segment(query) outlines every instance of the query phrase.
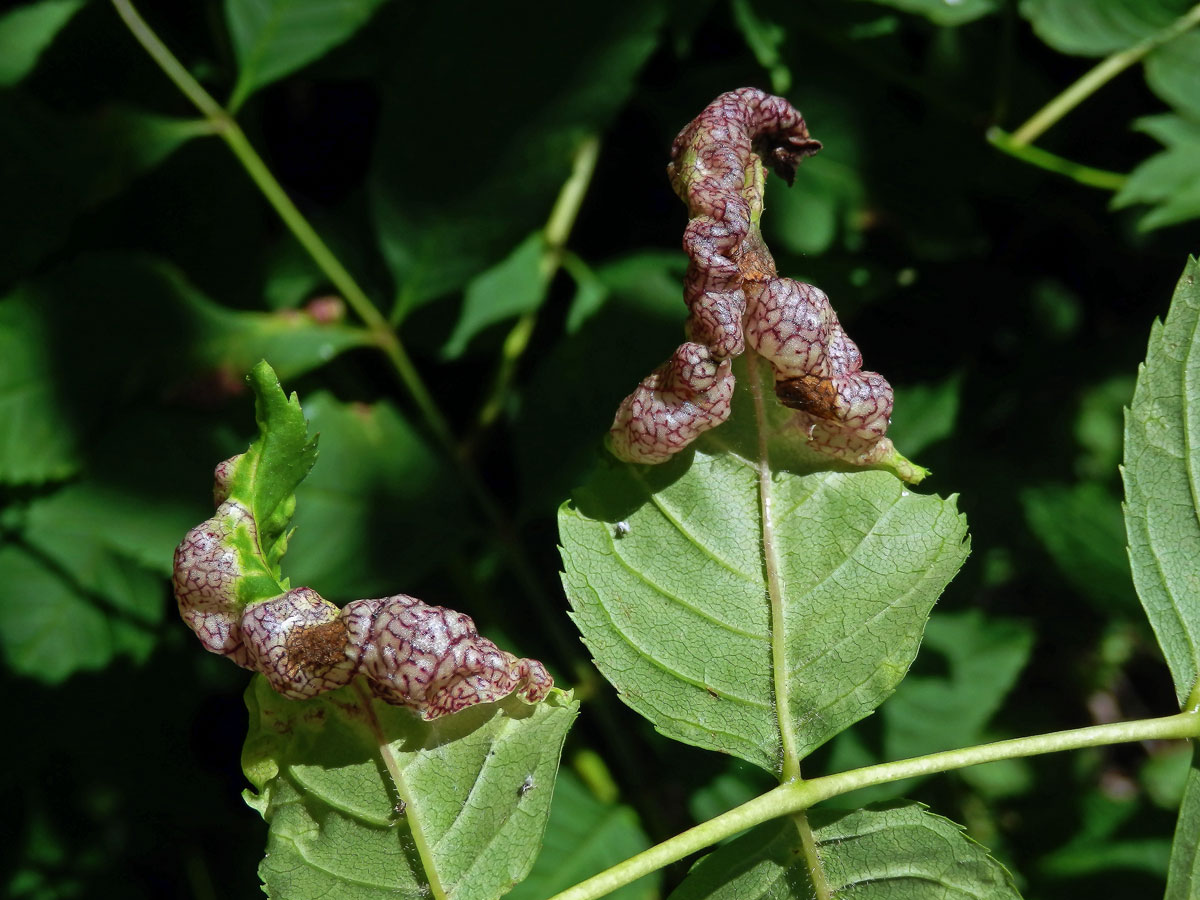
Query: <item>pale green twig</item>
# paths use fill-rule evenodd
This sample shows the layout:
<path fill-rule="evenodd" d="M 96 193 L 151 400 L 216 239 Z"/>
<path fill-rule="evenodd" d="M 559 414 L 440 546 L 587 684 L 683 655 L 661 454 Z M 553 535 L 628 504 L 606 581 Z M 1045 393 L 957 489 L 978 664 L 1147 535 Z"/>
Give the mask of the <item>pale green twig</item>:
<path fill-rule="evenodd" d="M 809 780 L 798 780 L 786 783 L 750 801 L 636 855 L 550 898 L 550 900 L 595 900 L 624 885 L 753 826 L 806 809 L 819 802 L 864 787 L 1006 759 L 1133 741 L 1200 737 L 1200 714 L 1190 711 L 1166 717 L 1095 726 L 986 744 L 871 766 Z"/>
<path fill-rule="evenodd" d="M 593 175 L 598 156 L 600 143 L 598 137 L 590 136 L 581 143 L 575 153 L 571 173 L 561 189 L 543 231 L 544 245 L 537 276 L 544 292 L 562 263 L 566 243 Z M 482 431 L 491 426 L 499 414 L 521 358 L 527 348 L 536 324 L 539 308 L 534 308 L 523 313 L 510 331 L 503 345 L 501 358 L 490 389 L 478 415 L 477 430 Z"/>
<path fill-rule="evenodd" d="M 194 78 L 163 43 L 128 0 L 112 0 L 114 7 L 133 35 L 165 73 L 210 122 L 214 133 L 225 141 L 259 189 L 301 245 L 367 327 L 374 341 L 386 354 L 396 370 L 403 386 L 419 410 L 428 428 L 443 445 L 453 449 L 454 439 L 449 427 L 417 371 L 398 336 L 372 302 L 294 204 L 253 147 L 236 121 Z"/>
<path fill-rule="evenodd" d="M 1065 176 L 1081 184 L 1114 191 L 1121 190 L 1129 176 L 1119 173 L 1090 167 L 1064 158 L 1035 146 L 1015 144 L 1011 135 L 996 126 L 988 129 L 986 136 L 989 142 L 998 149 L 1034 166 Z"/>
<path fill-rule="evenodd" d="M 1048 103 L 1021 126 L 1013 132 L 1010 141 L 1011 145 L 1017 147 L 1029 145 L 1080 103 L 1118 74 L 1139 61 L 1156 48 L 1178 37 L 1200 23 L 1200 3 L 1167 27 L 1124 50 L 1111 54 Z"/>

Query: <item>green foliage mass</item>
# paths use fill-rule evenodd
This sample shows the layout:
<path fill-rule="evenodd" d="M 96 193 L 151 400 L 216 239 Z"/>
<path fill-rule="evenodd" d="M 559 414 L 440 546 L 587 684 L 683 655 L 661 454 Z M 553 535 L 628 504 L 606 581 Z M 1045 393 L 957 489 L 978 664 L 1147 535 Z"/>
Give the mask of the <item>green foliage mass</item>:
<path fill-rule="evenodd" d="M 20 724 L 0 792 L 14 822 L 0 864 L 0 892 L 13 898 L 211 896 L 271 896 L 427 896 L 435 876 L 444 896 L 545 898 L 770 789 L 790 758 L 812 777 L 983 741 L 1170 713 L 1191 700 L 1197 673 L 1194 466 L 1196 291 L 1196 224 L 1200 219 L 1200 35 L 1188 0 L 991 0 L 785 3 L 779 0 L 511 6 L 271 0 L 142 5 L 150 26 L 234 120 L 205 121 L 135 39 L 111 1 L 23 0 L 0 13 L 0 671 Z M 718 93 L 750 84 L 787 94 L 825 146 L 787 189 L 770 179 L 763 228 L 781 273 L 824 288 L 866 361 L 897 387 L 892 437 L 934 473 L 917 491 L 884 472 L 818 471 L 769 427 L 765 489 L 752 402 L 740 392 L 731 422 L 658 470 L 619 468 L 600 446 L 617 403 L 682 340 L 683 213 L 662 172 L 673 135 Z M 1200 770 L 1179 743 L 1153 741 L 1020 760 L 867 787 L 807 812 L 810 848 L 795 816 L 774 819 L 618 890 L 620 898 L 810 896 L 805 852 L 817 852 L 836 897 L 1039 897 L 1200 896 Z M 531 707 L 509 699 L 427 724 L 348 689 L 300 704 L 251 681 L 234 666 L 201 650 L 179 620 L 169 586 L 173 547 L 211 513 L 211 467 L 252 444 L 257 388 L 262 435 L 237 470 L 237 489 L 269 526 L 261 562 L 271 584 L 310 585 L 337 602 L 403 592 L 467 612 L 504 648 L 541 659 L 574 694 Z M 1134 70 L 1105 81 L 1036 140 L 1037 168 L 985 141 L 989 125 L 1011 132 L 1111 53 Z M 378 321 L 267 200 L 269 171 L 376 310 Z M 782 584 L 772 620 L 769 558 Z M 764 542 L 764 489 L 773 528 Z"/>

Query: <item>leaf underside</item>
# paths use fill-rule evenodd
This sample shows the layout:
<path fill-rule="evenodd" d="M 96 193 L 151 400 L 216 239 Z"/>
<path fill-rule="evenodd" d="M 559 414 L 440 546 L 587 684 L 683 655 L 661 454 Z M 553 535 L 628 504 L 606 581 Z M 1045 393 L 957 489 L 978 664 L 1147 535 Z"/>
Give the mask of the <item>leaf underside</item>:
<path fill-rule="evenodd" d="M 924 900 L 935 897 L 945 900 L 1016 900 L 1019 896 L 1006 869 L 987 855 L 987 850 L 964 835 L 960 826 L 913 803 L 883 803 L 855 811 L 817 810 L 807 813 L 831 894 L 841 900 Z M 669 900 L 808 900 L 813 894 L 796 821 L 786 818 L 762 825 L 701 860 Z"/>
<path fill-rule="evenodd" d="M 742 377 L 734 401 L 734 416 L 676 459 L 657 467 L 612 466 L 602 471 L 559 512 L 565 585 L 578 626 L 602 673 L 619 689 L 622 699 L 671 738 L 735 755 L 777 774 L 783 769 L 783 730 L 791 731 L 799 759 L 872 710 L 896 688 L 914 658 L 931 606 L 968 554 L 965 522 L 950 500 L 914 493 L 889 473 L 875 471 L 798 473 L 806 463 L 790 433 L 772 430 L 767 497 L 771 543 L 765 539 L 754 406 Z M 766 566 L 769 557 L 777 559 L 779 622 L 773 622 Z M 778 645 L 784 665 L 779 673 L 773 667 L 773 650 Z"/>
<path fill-rule="evenodd" d="M 267 852 L 259 871 L 270 896 L 299 900 L 306 898 L 428 898 L 433 876 L 448 899 L 491 900 L 506 892 L 529 872 L 542 840 L 563 741 L 579 705 L 558 691 L 548 701 L 531 706 L 511 697 L 497 704 L 483 704 L 433 722 L 424 722 L 406 710 L 372 700 L 369 711 L 353 686 L 299 703 L 284 699 L 257 676 L 246 693 L 252 721 L 242 763 L 257 793 L 247 791 L 246 800 L 270 823 Z M 401 778 L 395 782 L 382 762 L 381 752 L 393 755 Z"/>
<path fill-rule="evenodd" d="M 1191 258 L 1179 282 L 1165 323 L 1156 321 L 1152 328 L 1146 361 L 1140 370 L 1132 404 L 1126 415 L 1124 478 L 1126 497 L 1125 512 L 1131 565 L 1135 586 L 1168 663 L 1180 705 L 1185 703 L 1200 673 L 1200 522 L 1197 518 L 1197 488 L 1200 484 L 1200 424 L 1195 413 L 1200 401 L 1200 264 Z"/>

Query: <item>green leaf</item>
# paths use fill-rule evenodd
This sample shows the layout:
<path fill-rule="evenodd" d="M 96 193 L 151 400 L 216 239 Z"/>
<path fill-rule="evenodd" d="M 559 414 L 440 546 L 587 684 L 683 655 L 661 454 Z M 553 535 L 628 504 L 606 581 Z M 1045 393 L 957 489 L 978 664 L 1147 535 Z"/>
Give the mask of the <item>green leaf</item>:
<path fill-rule="evenodd" d="M 210 401 L 243 390 L 242 376 L 264 355 L 288 378 L 299 374 L 366 340 L 362 329 L 319 323 L 303 312 L 241 313 L 221 307 L 192 287 L 172 266 L 141 257 L 108 254 L 82 257 L 45 276 L 20 285 L 0 302 L 0 356 L 8 363 L 0 369 L 0 412 L 9 426 L 0 442 L 0 482 L 38 483 L 74 475 L 82 461 L 81 447 L 96 442 L 95 431 L 108 425 L 115 408 L 137 395 L 184 397 Z M 79 378 L 74 367 L 77 360 L 87 358 L 89 378 Z M 123 323 L 119 330 L 110 329 L 114 320 Z"/>
<path fill-rule="evenodd" d="M 1130 373 L 1104 379 L 1088 386 L 1081 397 L 1073 431 L 1079 449 L 1074 468 L 1082 480 L 1106 481 L 1117 473 L 1123 452 L 1124 410 L 1132 398 L 1136 376 Z"/>
<path fill-rule="evenodd" d="M 363 26 L 386 0 L 226 0 L 225 13 L 239 67 L 239 75 L 229 105 L 235 110 L 255 91 L 317 59 L 349 38 Z"/>
<path fill-rule="evenodd" d="M 1154 50 L 1145 60 L 1145 75 L 1148 84 L 1155 93 L 1180 111 L 1195 119 L 1200 117 L 1200 32 L 1192 31 L 1181 36 Z"/>
<path fill-rule="evenodd" d="M 304 408 L 312 431 L 320 434 L 321 460 L 299 490 L 288 568 L 292 582 L 318 586 L 325 597 L 347 599 L 394 594 L 397 582 L 410 585 L 442 564 L 477 532 L 463 496 L 460 480 L 444 456 L 434 452 L 415 429 L 390 404 L 344 404 L 324 392 L 307 397 Z"/>
<path fill-rule="evenodd" d="M 758 768 L 738 759 L 729 759 L 725 770 L 701 787 L 696 789 L 689 798 L 688 808 L 695 822 L 704 822 L 745 803 L 773 788 L 776 783 L 768 775 Z"/>
<path fill-rule="evenodd" d="M 570 305 L 564 327 L 568 335 L 575 335 L 590 318 L 600 311 L 608 297 L 608 289 L 599 275 L 582 261 L 575 257 L 566 256 L 563 261 L 563 265 L 574 281 L 575 292 Z"/>
<path fill-rule="evenodd" d="M 759 17 L 748 0 L 732 0 L 731 10 L 735 24 L 758 62 L 770 75 L 772 92 L 782 95 L 787 94 L 791 87 L 792 75 L 780 52 L 780 47 L 786 43 L 786 31 L 780 26 Z"/>
<path fill-rule="evenodd" d="M 895 400 L 893 418 L 887 435 L 909 454 L 916 455 L 926 448 L 953 434 L 960 404 L 962 377 L 960 373 L 956 373 L 941 381 L 928 384 L 900 385 L 894 387 Z"/>
<path fill-rule="evenodd" d="M 1118 502 L 1105 486 L 1085 482 L 1069 486 L 1057 485 L 1026 489 L 1020 493 L 1028 524 L 1056 565 L 1063 578 L 1083 596 L 1091 599 L 1111 613 L 1124 614 L 1137 610 L 1131 584 L 1128 558 L 1125 552 L 1125 526 Z"/>
<path fill-rule="evenodd" d="M 523 386 L 511 427 L 525 510 L 540 513 L 554 511 L 591 468 L 599 449 L 597 436 L 605 432 L 623 395 L 661 361 L 664 349 L 678 340 L 687 309 L 681 301 L 681 284 L 686 258 L 682 253 L 656 251 L 633 254 L 594 269 L 595 282 L 583 282 L 589 295 L 574 304 L 567 320 L 578 322 L 577 330 L 555 345 L 537 364 Z M 547 447 L 554 447 L 554 466 L 547 466 Z M 604 377 L 596 377 L 597 360 L 603 360 Z M 564 427 L 564 412 L 569 409 L 570 427 Z"/>
<path fill-rule="evenodd" d="M 473 279 L 466 287 L 462 313 L 449 340 L 443 350 L 443 358 L 454 360 L 463 354 L 472 338 L 490 326 L 538 308 L 545 299 L 547 286 L 546 279 L 542 273 L 545 242 L 541 232 L 535 232 L 520 243 L 511 254 L 495 266 Z"/>
<path fill-rule="evenodd" d="M 69 417 L 60 407 L 54 388 L 52 355 L 47 345 L 45 325 L 35 297 L 28 292 L 18 291 L 0 301 L 0 357 L 6 361 L 0 368 L 0 419 L 6 426 L 0 433 L 0 482 L 24 484 L 64 478 L 76 471 L 79 464 L 79 451 Z"/>
<path fill-rule="evenodd" d="M 561 747 L 579 705 L 561 692 L 531 707 L 512 697 L 498 704 L 483 704 L 428 723 L 407 711 L 372 700 L 367 707 L 353 686 L 303 702 L 284 699 L 257 676 L 246 693 L 251 722 L 242 764 L 257 793 L 247 792 L 247 801 L 270 823 L 267 852 L 259 871 L 269 893 L 276 898 L 428 898 L 435 879 L 443 896 L 457 900 L 490 900 L 506 892 L 529 872 L 540 845 L 549 812 Z"/>
<path fill-rule="evenodd" d="M 507 900 L 543 900 L 647 848 L 650 843 L 631 808 L 625 805 L 601 802 L 591 795 L 582 782 L 565 768 L 558 775 L 546 833 L 545 843 L 529 876 L 510 893 L 504 895 Z M 637 881 L 607 895 L 611 900 L 657 900 L 659 877 L 652 876 Z"/>
<path fill-rule="evenodd" d="M 399 315 L 460 288 L 500 260 L 546 220 L 581 142 L 602 131 L 625 103 L 640 69 L 658 45 L 665 3 L 626 1 L 601 7 L 577 4 L 554 8 L 554 40 L 500 4 L 476 5 L 467 17 L 454 5 L 427 5 L 419 19 L 406 18 L 391 50 L 392 70 L 385 83 L 380 141 L 389 151 L 376 155 L 370 190 L 381 249 L 397 284 Z M 538 66 L 513 66 L 520 59 L 538 59 Z M 413 91 L 414 84 L 437 85 L 437 90 Z M 446 35 L 454 35 L 454 52 L 446 52 Z"/>
<path fill-rule="evenodd" d="M 1132 404 L 1126 415 L 1124 478 L 1126 496 L 1125 513 L 1134 583 L 1169 666 L 1180 704 L 1184 704 L 1195 686 L 1200 665 L 1200 523 L 1197 518 L 1200 441 L 1196 413 L 1200 403 L 1200 264 L 1191 257 L 1177 286 L 1165 324 L 1156 320 L 1152 328 L 1146 360 L 1139 373 Z"/>
<path fill-rule="evenodd" d="M 1063 879 L 1108 872 L 1139 870 L 1159 878 L 1166 867 L 1170 848 L 1166 838 L 1146 837 L 1137 832 L 1138 800 L 1134 797 L 1113 797 L 1110 792 L 1095 789 L 1086 793 L 1080 806 L 1081 823 L 1077 831 L 1062 845 L 1043 857 L 1038 867 L 1047 873 Z"/>
<path fill-rule="evenodd" d="M 575 620 L 601 672 L 618 688 L 621 698 L 671 738 L 738 756 L 777 774 L 871 711 L 894 690 L 913 660 L 932 604 L 967 556 L 966 525 L 950 500 L 914 493 L 887 471 L 817 472 L 799 433 L 779 424 L 788 413 L 770 399 L 768 459 L 760 458 L 754 402 L 742 371 L 730 421 L 697 441 L 696 449 L 658 467 L 609 466 L 559 512 L 565 584 Z"/>
<path fill-rule="evenodd" d="M 165 117 L 121 107 L 109 107 L 83 117 L 68 117 L 52 111 L 16 91 L 0 92 L 0 174 L 4 179 L 6 217 L 22 226 L 8 229 L 5 241 L 0 244 L 0 283 L 7 282 L 38 262 L 67 238 L 73 220 L 119 193 L 141 173 L 154 167 L 191 138 L 206 132 L 203 122 Z"/>
<path fill-rule="evenodd" d="M 1000 5 L 994 0 L 872 0 L 874 2 L 924 17 L 937 26 L 955 26 L 964 24 L 994 13 Z"/>
<path fill-rule="evenodd" d="M 808 817 L 831 896 L 853 900 L 923 900 L 927 898 L 969 898 L 973 900 L 1020 900 L 1009 873 L 953 822 L 930 813 L 918 803 L 880 804 L 854 811 L 812 810 Z M 787 818 L 762 825 L 703 859 L 670 897 L 674 900 L 809 900 L 813 891 L 796 823 Z"/>
<path fill-rule="evenodd" d="M 765 227 L 771 245 L 784 248 L 798 255 L 816 255 L 830 250 L 841 235 L 843 245 L 855 247 L 859 242 L 868 200 L 862 177 L 862 161 L 860 129 L 841 97 L 811 90 L 804 98 L 801 110 L 815 137 L 822 141 L 823 148 L 816 158 L 798 169 L 792 189 L 769 191 Z"/>
<path fill-rule="evenodd" d="M 989 738 L 985 731 L 1028 661 L 1033 644 L 1033 631 L 1027 624 L 971 610 L 963 613 L 937 613 L 930 619 L 916 665 L 882 708 L 882 759 L 908 758 L 954 747 L 971 746 Z M 863 744 L 857 732 L 845 732 L 834 741 L 829 766 L 838 771 L 877 763 L 881 760 Z M 857 790 L 849 802 L 866 803 L 893 799 L 913 790 L 917 778 Z"/>
<path fill-rule="evenodd" d="M 286 529 L 295 508 L 295 491 L 315 463 L 317 455 L 317 439 L 308 437 L 308 426 L 295 393 L 285 395 L 273 370 L 265 361 L 255 366 L 248 379 L 255 396 L 255 416 L 260 434 L 236 460 L 229 478 L 229 499 L 242 503 L 250 512 L 255 523 L 257 539 L 248 547 L 239 547 L 245 571 L 252 575 L 244 581 L 249 590 L 258 592 L 258 584 L 253 575 L 266 574 L 278 585 L 264 584 L 262 598 L 287 591 L 287 582 L 282 578 L 279 562 L 287 548 Z M 259 597 L 245 594 L 239 585 L 239 596 L 248 602 Z M 266 573 L 257 572 L 260 565 Z"/>
<path fill-rule="evenodd" d="M 919 668 L 909 676 L 881 711 L 884 721 L 884 754 L 889 759 L 907 758 L 945 748 L 969 746 L 982 740 L 985 727 L 1000 707 L 1028 661 L 1033 645 L 1033 629 L 1026 623 L 982 614 L 978 609 L 960 613 L 942 613 L 930 618 L 922 648 L 922 662 L 928 653 L 944 659 L 945 675 L 923 675 Z"/>
<path fill-rule="evenodd" d="M 1193 758 L 1188 773 L 1171 850 L 1164 900 L 1191 900 L 1200 894 L 1200 748 L 1193 749 Z"/>
<path fill-rule="evenodd" d="M 1170 25 L 1193 5 L 1190 0 L 1024 0 L 1020 5 L 1020 13 L 1030 21 L 1036 33 L 1045 43 L 1062 52 L 1088 56 L 1100 56 L 1124 49 Z"/>
<path fill-rule="evenodd" d="M 1166 146 L 1166 150 L 1151 157 L 1136 168 L 1112 201 L 1113 208 L 1123 208 L 1140 202 L 1155 206 L 1140 219 L 1139 229 L 1147 231 L 1200 217 L 1200 123 L 1169 114 L 1138 119 L 1135 128 L 1153 136 Z"/>
<path fill-rule="evenodd" d="M 17 83 L 33 69 L 41 53 L 53 40 L 58 33 L 84 4 L 84 0 L 42 0 L 36 3 L 12 9 L 0 17 L 0 85 L 9 86 Z"/>
<path fill-rule="evenodd" d="M 104 608 L 104 600 L 89 583 L 78 579 L 90 575 L 89 548 L 59 547 L 74 573 L 35 550 L 10 543 L 0 547 L 0 566 L 8 600 L 0 605 L 0 641 L 7 664 L 15 672 L 49 683 L 57 683 L 78 671 L 103 668 L 120 652 L 144 659 L 153 642 L 144 620 L 156 604 L 161 612 L 166 590 L 161 580 L 127 563 L 123 570 L 106 567 L 102 573 L 107 582 L 97 587 L 116 590 L 117 597 L 137 614 L 131 621 L 128 610 L 115 610 L 110 616 Z"/>

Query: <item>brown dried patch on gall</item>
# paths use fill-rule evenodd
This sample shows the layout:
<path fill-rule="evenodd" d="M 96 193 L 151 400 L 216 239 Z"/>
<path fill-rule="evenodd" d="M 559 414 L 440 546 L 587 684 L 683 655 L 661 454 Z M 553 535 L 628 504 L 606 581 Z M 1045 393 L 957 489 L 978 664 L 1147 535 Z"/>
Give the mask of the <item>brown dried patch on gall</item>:
<path fill-rule="evenodd" d="M 645 379 L 621 404 L 609 433 L 609 447 L 615 455 L 628 462 L 653 464 L 663 462 L 695 440 L 700 434 L 724 422 L 729 417 L 735 381 L 728 359 L 717 363 L 709 349 L 692 341 L 679 346 L 671 359 Z"/>
<path fill-rule="evenodd" d="M 812 375 L 805 375 L 800 377 L 776 381 L 776 393 L 782 403 L 790 408 L 806 412 L 818 418 L 828 420 L 837 418 L 837 392 L 831 380 Z"/>
<path fill-rule="evenodd" d="M 349 683 L 355 673 L 355 663 L 346 653 L 346 631 L 340 609 L 309 588 L 301 586 L 275 598 L 248 606 L 240 622 L 251 667 L 263 674 L 275 690 L 290 699 L 305 699 Z"/>
<path fill-rule="evenodd" d="M 376 695 L 390 704 L 407 706 L 427 721 L 482 703 L 496 701 L 515 692 L 529 703 L 543 699 L 553 683 L 540 662 L 514 657 L 478 633 L 470 616 L 442 607 L 431 606 L 405 594 L 386 598 L 356 601 L 347 605 L 342 612 L 349 638 L 347 651 L 358 672 L 367 677 Z"/>
<path fill-rule="evenodd" d="M 237 600 L 237 581 L 242 574 L 231 539 L 238 527 L 254 532 L 254 522 L 249 510 L 237 502 L 226 500 L 219 506 L 216 515 L 189 531 L 174 553 L 173 589 L 181 616 L 209 651 L 228 656 L 240 665 L 249 667 L 240 627 L 241 607 Z"/>

